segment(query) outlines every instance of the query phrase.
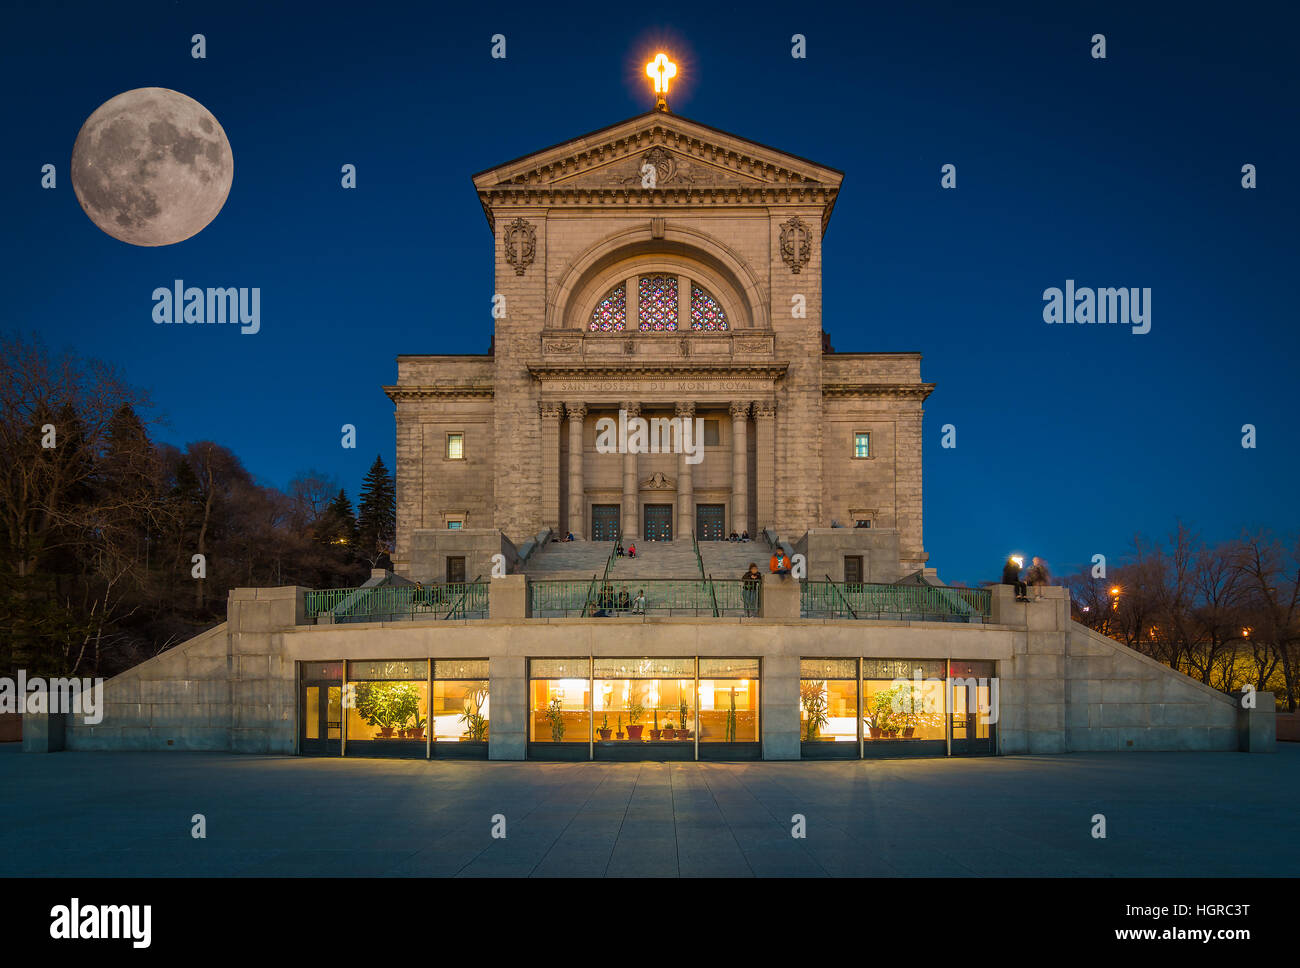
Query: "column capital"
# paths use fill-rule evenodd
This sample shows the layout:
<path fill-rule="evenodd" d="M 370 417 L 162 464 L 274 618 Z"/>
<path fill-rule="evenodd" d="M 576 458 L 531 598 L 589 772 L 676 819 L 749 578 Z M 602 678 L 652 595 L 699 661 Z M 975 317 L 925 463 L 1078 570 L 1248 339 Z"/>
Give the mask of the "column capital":
<path fill-rule="evenodd" d="M 586 416 L 587 410 L 587 406 L 585 402 L 565 402 L 565 408 L 568 416 L 572 419 L 580 419 Z"/>
<path fill-rule="evenodd" d="M 729 411 L 733 419 L 742 419 L 747 417 L 750 407 L 750 401 L 731 401 L 729 405 Z"/>
<path fill-rule="evenodd" d="M 676 402 L 675 412 L 678 417 L 693 417 L 695 413 L 695 409 L 696 405 L 694 401 Z"/>
<path fill-rule="evenodd" d="M 774 401 L 755 401 L 753 405 L 755 418 L 771 418 L 775 416 L 776 410 L 776 405 Z"/>
<path fill-rule="evenodd" d="M 558 420 L 562 418 L 564 414 L 564 405 L 558 402 L 546 401 L 539 402 L 539 411 L 542 418 Z"/>
<path fill-rule="evenodd" d="M 639 416 L 641 409 L 641 403 L 634 401 L 624 401 L 619 405 L 629 418 Z"/>

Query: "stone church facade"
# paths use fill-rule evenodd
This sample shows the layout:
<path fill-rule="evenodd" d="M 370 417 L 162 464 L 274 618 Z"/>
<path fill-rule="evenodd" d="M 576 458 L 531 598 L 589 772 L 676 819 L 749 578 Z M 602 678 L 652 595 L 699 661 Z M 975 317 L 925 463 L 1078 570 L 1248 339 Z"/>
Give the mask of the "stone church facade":
<path fill-rule="evenodd" d="M 1250 708 L 1073 621 L 1068 588 L 1040 587 L 1038 601 L 1018 601 L 1011 586 L 971 589 L 943 586 L 928 565 L 922 537 L 921 407 L 934 385 L 922 382 L 919 354 L 832 353 L 822 319 L 822 242 L 843 177 L 837 171 L 658 110 L 481 173 L 474 179 L 495 243 L 496 334 L 486 356 L 399 356 L 396 385 L 398 535 L 393 564 L 356 589 L 242 588 L 230 591 L 227 621 L 105 683 L 101 722 L 46 715 L 24 721 L 25 748 L 223 750 L 321 755 L 531 759 L 819 759 L 1141 750 L 1272 750 L 1275 732 L 1271 694 Z M 599 446 L 601 421 L 700 421 L 702 439 L 683 453 Z M 740 579 L 741 566 L 776 544 L 806 556 L 807 574 Z M 635 559 L 613 555 L 615 534 L 646 549 Z M 755 545 L 716 542 L 735 530 L 756 537 Z M 583 541 L 553 545 L 547 537 L 571 531 Z"/>
<path fill-rule="evenodd" d="M 844 175 L 832 168 L 657 110 L 481 172 L 473 180 L 495 243 L 495 333 L 489 354 L 400 356 L 396 385 L 384 388 L 396 405 L 397 572 L 428 581 L 448 580 L 443 559 L 502 534 L 509 550 L 546 529 L 584 539 L 609 537 L 615 528 L 630 540 L 709 538 L 766 530 L 817 559 L 821 531 L 849 527 L 832 544 L 865 550 L 866 579 L 892 581 L 925 568 L 922 528 L 922 404 L 934 386 L 921 380 L 919 353 L 832 353 L 822 317 L 822 243 Z M 696 464 L 680 453 L 597 453 L 597 421 L 623 415 L 704 420 L 704 458 Z M 842 572 L 841 556 L 827 552 L 813 566 Z"/>

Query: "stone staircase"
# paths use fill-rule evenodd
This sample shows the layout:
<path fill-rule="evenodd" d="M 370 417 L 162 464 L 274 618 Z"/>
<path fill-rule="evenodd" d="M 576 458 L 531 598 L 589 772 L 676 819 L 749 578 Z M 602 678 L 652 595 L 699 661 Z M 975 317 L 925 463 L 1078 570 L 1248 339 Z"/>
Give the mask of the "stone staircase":
<path fill-rule="evenodd" d="M 622 581 L 640 578 L 661 578 L 685 580 L 698 579 L 700 573 L 691 541 L 687 539 L 668 542 L 636 542 L 637 558 L 617 557 L 611 573 L 611 579 Z"/>
<path fill-rule="evenodd" d="M 720 541 L 700 542 L 700 550 L 706 575 L 710 575 L 716 580 L 740 578 L 751 562 L 756 563 L 761 573 L 765 575 L 769 572 L 769 560 L 772 552 L 765 541 L 736 542 Z"/>
<path fill-rule="evenodd" d="M 594 574 L 598 577 L 604 572 L 605 564 L 613 544 L 609 541 L 593 542 L 580 540 L 572 542 L 559 542 L 549 543 L 534 553 L 525 563 L 521 572 L 535 579 L 555 580 L 590 579 Z"/>

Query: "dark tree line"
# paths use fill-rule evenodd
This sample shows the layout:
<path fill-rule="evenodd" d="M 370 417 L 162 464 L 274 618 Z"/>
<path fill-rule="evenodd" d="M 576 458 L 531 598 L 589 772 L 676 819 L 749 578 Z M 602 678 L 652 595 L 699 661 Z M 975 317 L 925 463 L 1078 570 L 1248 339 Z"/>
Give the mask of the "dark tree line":
<path fill-rule="evenodd" d="M 232 587 L 298 584 L 316 588 L 354 586 L 385 561 L 395 533 L 395 493 L 391 477 L 378 457 L 366 477 L 357 514 L 338 482 L 314 470 L 298 474 L 285 491 L 259 484 L 230 449 L 209 440 L 178 447 L 155 441 L 140 414 L 149 401 L 101 362 L 50 353 L 34 340 L 0 336 L 0 675 L 24 668 L 32 675 L 112 675 L 225 619 L 226 596 Z"/>
<path fill-rule="evenodd" d="M 1091 567 L 1065 581 L 1072 593 L 1074 619 L 1215 688 L 1236 693 L 1246 684 L 1276 693 L 1287 710 L 1294 712 L 1300 699 L 1300 540 L 1285 541 L 1268 533 L 1244 534 L 1235 540 L 1209 545 L 1182 524 L 1162 543 L 1135 537 L 1130 553 L 1103 577 L 1093 577 Z"/>

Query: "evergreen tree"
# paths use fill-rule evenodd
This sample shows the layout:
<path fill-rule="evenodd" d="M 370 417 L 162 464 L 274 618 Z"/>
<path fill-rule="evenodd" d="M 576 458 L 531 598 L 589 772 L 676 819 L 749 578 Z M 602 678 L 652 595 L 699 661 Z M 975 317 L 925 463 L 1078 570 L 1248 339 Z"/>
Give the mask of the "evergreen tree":
<path fill-rule="evenodd" d="M 357 542 L 357 522 L 351 503 L 341 488 L 338 494 L 318 520 L 315 532 L 316 540 L 325 544 L 355 549 Z"/>
<path fill-rule="evenodd" d="M 360 556 L 373 562 L 392 548 L 395 538 L 395 505 L 396 501 L 395 484 L 379 455 L 363 480 L 357 519 L 358 537 L 357 549 Z"/>

